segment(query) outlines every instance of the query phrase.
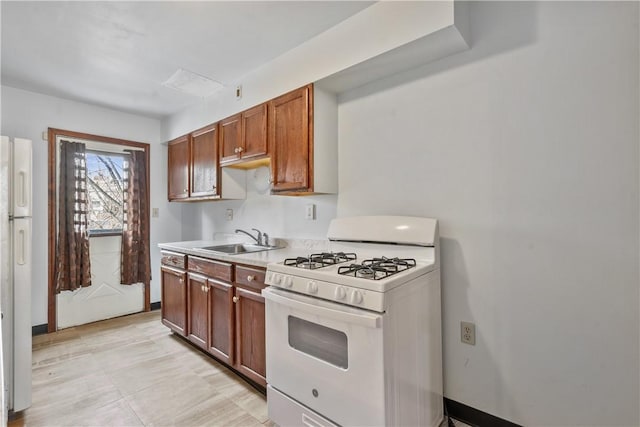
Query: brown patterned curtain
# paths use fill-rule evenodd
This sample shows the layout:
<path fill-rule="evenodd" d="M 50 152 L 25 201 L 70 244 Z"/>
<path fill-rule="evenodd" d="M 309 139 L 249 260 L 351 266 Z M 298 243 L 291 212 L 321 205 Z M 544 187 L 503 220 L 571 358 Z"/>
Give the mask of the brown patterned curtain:
<path fill-rule="evenodd" d="M 75 142 L 61 141 L 60 154 L 60 171 L 58 213 L 58 232 L 56 253 L 57 257 L 56 268 L 56 293 L 67 290 L 73 290 L 91 285 L 89 242 L 87 208 L 85 144 Z"/>
<path fill-rule="evenodd" d="M 145 152 L 132 150 L 129 154 L 129 159 L 124 162 L 124 217 L 121 254 L 121 284 L 148 283 L 151 278 L 150 255 L 149 224 L 149 209 L 147 201 L 148 190 L 146 156 Z"/>

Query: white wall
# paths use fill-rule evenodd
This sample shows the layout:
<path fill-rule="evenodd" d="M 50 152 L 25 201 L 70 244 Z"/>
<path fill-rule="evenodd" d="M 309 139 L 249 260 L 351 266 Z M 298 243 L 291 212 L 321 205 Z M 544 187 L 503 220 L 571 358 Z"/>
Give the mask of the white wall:
<path fill-rule="evenodd" d="M 247 200 L 206 202 L 185 204 L 183 208 L 183 240 L 213 239 L 215 233 L 232 233 L 239 228 L 252 232 L 250 228 L 257 228 L 273 237 L 325 239 L 329 223 L 336 215 L 336 195 L 320 195 L 304 197 L 271 196 L 262 189 L 260 178 L 265 176 L 261 169 L 269 170 L 264 167 L 260 169 L 247 171 Z M 316 220 L 305 220 L 305 208 L 306 204 L 314 204 L 316 211 Z M 233 209 L 233 220 L 229 222 L 226 218 L 226 209 Z"/>
<path fill-rule="evenodd" d="M 162 136 L 165 141 L 172 139 L 251 107 L 309 83 L 322 79 L 386 52 L 434 33 L 456 23 L 453 0 L 423 2 L 377 2 L 313 38 L 244 76 L 239 76 L 237 81 L 191 107 L 164 120 Z M 242 99 L 235 100 L 235 84 L 242 84 Z M 440 40 L 440 44 L 444 47 L 446 41 Z"/>
<path fill-rule="evenodd" d="M 440 218 L 442 241 L 445 390 L 446 397 L 523 425 L 639 425 L 639 151 L 639 76 L 638 3 L 541 2 L 537 3 L 472 3 L 471 14 L 472 50 L 340 96 L 340 185 L 337 215 L 378 214 L 404 214 Z M 459 321 L 475 322 L 478 344 L 471 346 L 460 343 Z"/>
<path fill-rule="evenodd" d="M 160 217 L 151 219 L 151 241 L 152 267 L 151 302 L 160 301 L 159 266 L 159 255 L 157 244 L 161 242 L 181 240 L 181 207 L 168 203 L 166 195 L 167 163 L 166 146 L 160 144 L 160 124 L 159 120 L 138 116 L 8 87 L 3 85 L 0 92 L 2 104 L 0 130 L 3 135 L 26 137 L 33 140 L 34 191 L 33 246 L 33 261 L 32 324 L 37 325 L 47 323 L 47 271 L 48 267 L 47 242 L 47 187 L 47 161 L 48 155 L 47 142 L 42 140 L 42 133 L 50 127 L 143 142 L 151 144 L 150 156 L 151 206 L 160 208 Z"/>
<path fill-rule="evenodd" d="M 639 233 L 639 78 L 638 3 L 472 2 L 470 12 L 471 50 L 340 95 L 339 118 L 339 189 L 337 215 L 382 214 L 433 216 L 441 220 L 445 396 L 515 423 L 534 426 L 639 425 Z M 290 237 L 323 237 L 333 213 L 333 195 L 322 201 L 320 219 L 309 229 L 301 218 L 304 204 L 313 199 L 264 196 L 250 189 L 247 200 L 185 206 L 185 238 L 209 238 L 210 233 L 254 226 Z M 477 323 L 477 345 L 460 344 L 459 321 Z M 224 222 L 225 208 L 234 207 L 238 223 Z"/>

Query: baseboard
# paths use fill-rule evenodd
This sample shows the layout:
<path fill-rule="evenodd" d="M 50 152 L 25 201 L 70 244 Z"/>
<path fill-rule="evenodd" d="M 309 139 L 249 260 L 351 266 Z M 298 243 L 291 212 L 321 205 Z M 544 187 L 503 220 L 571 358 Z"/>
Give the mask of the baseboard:
<path fill-rule="evenodd" d="M 157 310 L 161 309 L 161 302 L 154 302 L 150 304 L 150 308 L 153 312 L 153 310 Z"/>
<path fill-rule="evenodd" d="M 48 324 L 40 324 L 42 325 L 38 325 L 32 326 L 32 336 L 44 334 L 48 333 Z"/>
<path fill-rule="evenodd" d="M 444 400 L 446 411 L 450 417 L 470 425 L 480 427 L 522 427 L 517 424 L 511 422 L 497 417 L 474 408 L 452 400 L 445 397 Z"/>

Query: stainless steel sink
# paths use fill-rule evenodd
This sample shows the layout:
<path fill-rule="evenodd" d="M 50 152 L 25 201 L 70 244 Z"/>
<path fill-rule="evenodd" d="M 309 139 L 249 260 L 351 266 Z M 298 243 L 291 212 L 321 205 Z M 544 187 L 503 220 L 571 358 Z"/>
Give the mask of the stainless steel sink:
<path fill-rule="evenodd" d="M 212 246 L 197 248 L 196 249 L 207 251 L 216 252 L 233 255 L 240 254 L 258 252 L 272 250 L 276 249 L 280 249 L 280 247 L 274 246 L 265 246 L 250 244 L 236 243 L 238 244 L 229 244 Z"/>

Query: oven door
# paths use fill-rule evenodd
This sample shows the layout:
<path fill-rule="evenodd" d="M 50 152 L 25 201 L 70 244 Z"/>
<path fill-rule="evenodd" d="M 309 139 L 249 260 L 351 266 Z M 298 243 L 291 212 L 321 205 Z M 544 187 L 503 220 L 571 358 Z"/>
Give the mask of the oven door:
<path fill-rule="evenodd" d="M 266 372 L 269 385 L 335 423 L 343 425 L 383 425 L 385 421 L 382 315 L 380 314 L 298 294 L 272 287 L 262 290 L 266 302 Z M 270 409 L 269 417 L 277 423 L 279 416 Z"/>

